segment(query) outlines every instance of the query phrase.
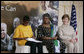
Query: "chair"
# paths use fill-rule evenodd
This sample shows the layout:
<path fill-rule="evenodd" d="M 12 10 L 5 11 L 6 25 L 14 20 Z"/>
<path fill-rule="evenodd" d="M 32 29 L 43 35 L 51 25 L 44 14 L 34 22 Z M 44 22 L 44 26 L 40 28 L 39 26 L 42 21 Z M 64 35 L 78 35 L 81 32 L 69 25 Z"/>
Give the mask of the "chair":
<path fill-rule="evenodd" d="M 15 42 L 16 48 L 15 53 L 30 53 L 30 46 L 19 46 L 17 42 L 17 40 L 15 40 Z"/>
<path fill-rule="evenodd" d="M 49 53 L 45 45 L 43 47 L 43 53 Z"/>

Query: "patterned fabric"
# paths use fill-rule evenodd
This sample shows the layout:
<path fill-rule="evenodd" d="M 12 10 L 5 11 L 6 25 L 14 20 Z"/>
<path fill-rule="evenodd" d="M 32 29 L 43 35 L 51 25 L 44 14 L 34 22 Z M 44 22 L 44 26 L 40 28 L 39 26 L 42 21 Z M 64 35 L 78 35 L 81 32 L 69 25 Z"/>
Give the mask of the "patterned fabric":
<path fill-rule="evenodd" d="M 60 44 L 60 51 L 61 53 L 65 53 L 66 46 L 64 42 L 63 43 L 61 39 Z"/>
<path fill-rule="evenodd" d="M 41 25 L 40 25 L 37 30 L 37 39 L 43 41 L 43 46 L 44 44 L 47 48 L 49 52 L 50 53 L 54 53 L 55 51 L 55 49 L 54 40 L 43 40 L 42 37 L 46 37 L 44 36 L 49 37 L 50 37 L 51 33 L 51 29 L 43 26 Z"/>
<path fill-rule="evenodd" d="M 3 38 L 5 39 L 1 39 L 1 51 L 8 51 L 9 49 L 8 45 L 9 47 L 9 40 L 10 38 L 8 34 Z"/>
<path fill-rule="evenodd" d="M 9 44 L 10 50 L 15 50 L 13 48 L 15 44 L 14 43 L 13 37 L 14 33 L 13 32 L 10 36 Z"/>
<path fill-rule="evenodd" d="M 66 45 L 63 41 L 59 36 L 59 35 L 58 31 L 56 35 L 59 37 L 56 39 L 60 41 L 60 53 L 65 53 Z"/>
<path fill-rule="evenodd" d="M 55 26 L 52 24 L 51 25 L 51 37 L 54 37 L 56 34 L 56 30 L 55 32 L 53 31 L 57 29 L 53 27 Z M 55 40 L 54 41 L 55 46 L 58 46 L 58 42 L 59 41 Z M 54 35 L 54 33 L 55 33 L 55 34 Z"/>

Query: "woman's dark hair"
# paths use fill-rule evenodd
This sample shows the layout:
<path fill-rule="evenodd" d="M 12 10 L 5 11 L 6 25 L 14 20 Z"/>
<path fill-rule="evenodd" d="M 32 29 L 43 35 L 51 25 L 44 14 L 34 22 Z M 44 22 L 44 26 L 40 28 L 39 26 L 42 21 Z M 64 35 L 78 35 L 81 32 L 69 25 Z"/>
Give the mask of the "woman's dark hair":
<path fill-rule="evenodd" d="M 62 20 L 66 18 L 68 18 L 69 21 L 70 19 L 68 14 L 64 14 L 62 17 Z"/>
<path fill-rule="evenodd" d="M 51 17 L 48 13 L 44 13 L 46 14 L 43 14 L 43 18 L 48 17 L 51 22 Z"/>
<path fill-rule="evenodd" d="M 29 16 L 26 15 L 23 17 L 23 21 L 30 21 L 30 20 Z"/>

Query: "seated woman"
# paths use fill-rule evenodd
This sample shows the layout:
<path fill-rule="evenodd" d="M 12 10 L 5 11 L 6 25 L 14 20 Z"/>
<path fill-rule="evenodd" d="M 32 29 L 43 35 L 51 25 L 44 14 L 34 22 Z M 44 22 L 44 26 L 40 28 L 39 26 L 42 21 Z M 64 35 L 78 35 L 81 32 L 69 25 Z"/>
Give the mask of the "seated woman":
<path fill-rule="evenodd" d="M 32 47 L 29 49 L 31 49 L 31 53 L 36 53 L 36 47 L 38 47 L 38 53 L 42 53 L 42 45 L 43 44 L 30 41 L 25 40 L 28 38 L 34 38 L 31 26 L 29 24 L 29 20 L 30 20 L 29 16 L 24 16 L 23 19 L 23 23 L 16 27 L 16 30 L 15 28 L 13 39 L 16 40 L 17 40 L 19 46 L 26 46 L 24 45 Z"/>
<path fill-rule="evenodd" d="M 11 49 L 7 46 L 9 46 L 9 40 L 10 38 L 8 34 L 7 33 L 7 25 L 5 23 L 1 23 L 1 51 L 9 51 Z"/>
<path fill-rule="evenodd" d="M 60 37 L 65 44 L 66 44 L 68 54 L 69 53 L 77 53 L 78 52 L 78 48 L 75 38 L 75 33 L 73 27 L 72 28 L 69 24 L 70 19 L 68 15 L 69 14 L 64 14 L 62 18 L 62 22 L 63 22 L 62 26 L 60 26 L 58 30 L 59 34 Z"/>
<path fill-rule="evenodd" d="M 49 14 L 47 13 L 43 15 L 43 24 L 38 27 L 37 30 L 37 39 L 41 41 L 42 41 L 43 45 L 45 45 L 48 50 L 49 53 L 55 53 L 55 49 L 54 40 L 58 39 L 57 38 L 56 35 L 53 37 L 51 37 L 51 29 L 50 18 L 51 18 Z"/>

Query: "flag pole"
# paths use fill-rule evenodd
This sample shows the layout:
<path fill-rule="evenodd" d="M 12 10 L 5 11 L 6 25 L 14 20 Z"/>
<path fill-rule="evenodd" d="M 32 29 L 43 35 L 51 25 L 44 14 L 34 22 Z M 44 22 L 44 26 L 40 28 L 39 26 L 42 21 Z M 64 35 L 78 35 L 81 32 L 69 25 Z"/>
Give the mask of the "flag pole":
<path fill-rule="evenodd" d="M 64 15 L 65 13 L 65 4 L 64 6 Z"/>
<path fill-rule="evenodd" d="M 74 0 L 72 4 L 74 5 Z"/>

